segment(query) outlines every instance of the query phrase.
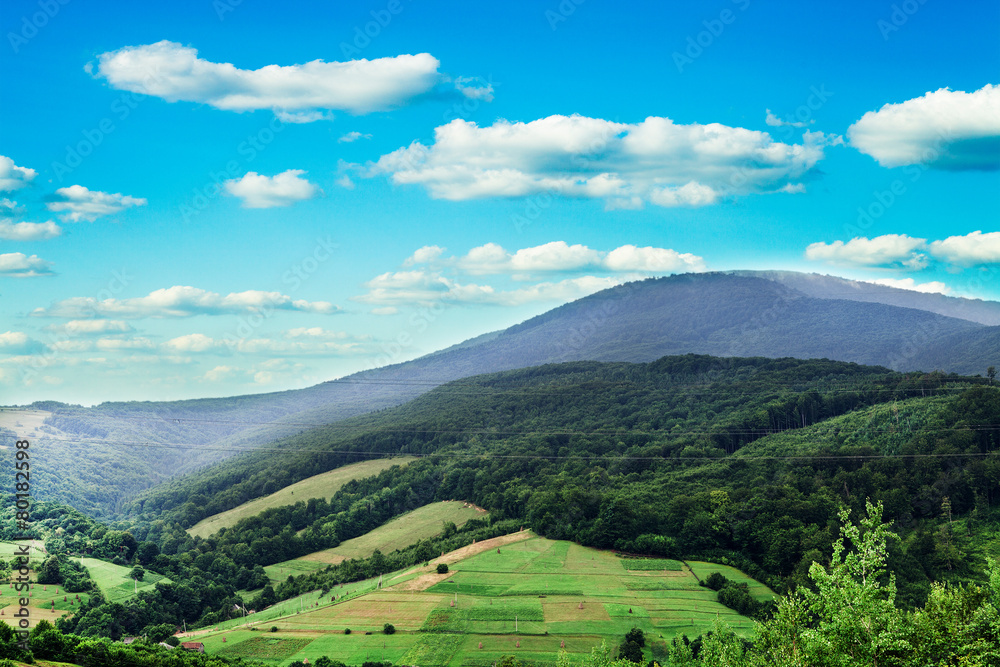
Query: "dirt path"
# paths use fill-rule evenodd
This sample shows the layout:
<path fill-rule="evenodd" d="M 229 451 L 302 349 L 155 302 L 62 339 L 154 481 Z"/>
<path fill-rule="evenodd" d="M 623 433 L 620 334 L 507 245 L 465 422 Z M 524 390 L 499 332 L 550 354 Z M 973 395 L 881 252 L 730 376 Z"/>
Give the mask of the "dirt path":
<path fill-rule="evenodd" d="M 505 535 L 475 543 L 443 555 L 430 561 L 428 565 L 415 571 L 424 573 L 415 578 L 383 589 L 391 591 L 423 591 L 454 574 L 450 572 L 442 574 L 436 573 L 436 566 L 441 563 L 450 565 L 484 552 L 536 536 L 528 530 L 523 530 L 516 533 Z"/>

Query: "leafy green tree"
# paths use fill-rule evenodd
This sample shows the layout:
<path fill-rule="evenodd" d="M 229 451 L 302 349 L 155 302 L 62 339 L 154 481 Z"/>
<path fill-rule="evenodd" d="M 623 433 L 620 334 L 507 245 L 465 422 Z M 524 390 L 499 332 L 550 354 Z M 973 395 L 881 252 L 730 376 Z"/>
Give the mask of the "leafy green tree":
<path fill-rule="evenodd" d="M 141 581 L 144 579 L 146 572 L 144 568 L 140 565 L 136 565 L 130 572 L 129 577 L 137 581 Z"/>
<path fill-rule="evenodd" d="M 57 556 L 51 556 L 45 560 L 42 566 L 38 572 L 37 579 L 38 583 L 45 584 L 58 584 L 62 582 L 62 578 L 60 570 L 60 564 Z"/>
<path fill-rule="evenodd" d="M 637 643 L 633 641 L 625 641 L 619 648 L 618 657 L 619 659 L 626 660 L 632 663 L 641 664 L 643 661 L 643 654 L 642 647 Z"/>
<path fill-rule="evenodd" d="M 907 648 L 901 632 L 901 614 L 895 607 L 896 588 L 893 574 L 886 578 L 887 540 L 896 537 L 882 521 L 882 505 L 866 502 L 867 517 L 860 519 L 860 527 L 850 522 L 850 510 L 840 510 L 841 537 L 835 542 L 829 568 L 814 562 L 808 572 L 815 589 L 803 588 L 778 603 L 773 621 L 765 624 L 759 634 L 757 644 L 762 650 L 759 664 L 777 667 L 785 665 L 820 665 L 834 667 L 852 667 L 856 665 L 885 665 L 888 658 Z"/>
<path fill-rule="evenodd" d="M 637 627 L 633 627 L 625 636 L 625 642 L 632 642 L 636 644 L 640 647 L 645 647 L 646 642 L 643 630 Z"/>

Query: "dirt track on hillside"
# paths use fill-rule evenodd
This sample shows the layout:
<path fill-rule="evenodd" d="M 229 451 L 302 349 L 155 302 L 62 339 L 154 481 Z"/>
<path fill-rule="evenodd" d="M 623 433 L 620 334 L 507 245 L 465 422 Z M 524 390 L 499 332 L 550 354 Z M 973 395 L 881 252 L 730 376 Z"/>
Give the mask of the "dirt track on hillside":
<path fill-rule="evenodd" d="M 474 543 L 431 560 L 427 566 L 419 569 L 424 573 L 413 579 L 386 588 L 383 590 L 396 591 L 423 591 L 451 576 L 452 572 L 441 574 L 436 573 L 436 566 L 441 563 L 450 565 L 483 552 L 527 539 L 535 535 L 526 529 L 518 532 Z"/>

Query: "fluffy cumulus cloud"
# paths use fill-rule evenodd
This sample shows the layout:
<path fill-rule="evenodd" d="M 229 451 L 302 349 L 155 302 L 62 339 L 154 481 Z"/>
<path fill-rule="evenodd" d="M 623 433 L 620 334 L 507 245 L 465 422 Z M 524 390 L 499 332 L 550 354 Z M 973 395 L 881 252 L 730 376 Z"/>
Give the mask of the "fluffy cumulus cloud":
<path fill-rule="evenodd" d="M 37 173 L 34 169 L 17 166 L 11 158 L 0 155 L 0 191 L 5 192 L 17 190 L 26 186 L 36 177 Z"/>
<path fill-rule="evenodd" d="M 31 313 L 35 316 L 80 319 L 96 317 L 129 319 L 142 318 L 178 318 L 202 315 L 241 315 L 255 313 L 265 313 L 276 310 L 328 314 L 336 313 L 339 309 L 330 302 L 297 300 L 281 293 L 252 290 L 224 295 L 189 286 L 174 286 L 154 291 L 147 296 L 122 299 L 113 298 L 101 300 L 91 297 L 74 297 L 60 301 L 47 308 L 38 308 Z"/>
<path fill-rule="evenodd" d="M 461 257 L 442 258 L 443 249 L 436 246 L 426 246 L 407 259 L 403 266 L 422 264 L 455 267 L 464 273 L 472 275 L 509 274 L 525 278 L 533 274 L 559 272 L 579 272 L 654 273 L 695 272 L 707 270 L 703 258 L 689 253 L 679 253 L 671 249 L 627 245 L 608 251 L 600 251 L 581 244 L 570 245 L 562 240 L 509 252 L 498 244 L 490 243 L 473 248 Z"/>
<path fill-rule="evenodd" d="M 842 265 L 919 269 L 924 268 L 934 259 L 954 267 L 964 267 L 1000 264 L 1000 232 L 987 232 L 976 231 L 962 236 L 955 236 L 929 242 L 925 239 L 893 234 L 871 238 L 857 237 L 845 243 L 839 240 L 829 244 L 821 242 L 811 244 L 806 248 L 805 255 L 808 259 Z"/>
<path fill-rule="evenodd" d="M 880 110 L 868 112 L 848 129 L 847 134 L 851 146 L 872 157 L 885 167 L 921 164 L 942 170 L 1000 170 L 1000 85 L 987 85 L 971 93 L 942 89 L 896 104 L 886 104 Z"/>
<path fill-rule="evenodd" d="M 492 286 L 473 283 L 461 283 L 432 270 L 417 270 L 385 273 L 365 283 L 368 292 L 354 299 L 382 307 L 398 305 L 426 304 L 442 302 L 507 306 L 516 306 L 534 302 L 552 302 L 573 300 L 616 285 L 622 282 L 619 278 L 587 276 L 571 278 L 556 282 L 545 282 L 510 290 L 497 289 Z"/>
<path fill-rule="evenodd" d="M 984 234 L 979 230 L 963 236 L 953 236 L 945 239 L 932 242 L 929 247 L 931 254 L 944 261 L 961 266 L 1000 264 L 1000 232 L 989 232 Z"/>
<path fill-rule="evenodd" d="M 228 180 L 224 184 L 226 192 L 241 199 L 243 208 L 268 208 L 288 206 L 296 202 L 311 199 L 322 193 L 319 187 L 300 177 L 307 172 L 301 170 L 291 169 L 271 177 L 253 172 L 249 172 L 239 179 Z"/>
<path fill-rule="evenodd" d="M 305 356 L 319 354 L 344 356 L 365 351 L 364 343 L 366 339 L 352 336 L 344 332 L 329 331 L 319 327 L 288 329 L 280 337 L 274 338 L 261 337 L 255 338 L 244 338 L 233 336 L 222 338 L 215 338 L 199 333 L 189 334 L 176 337 L 165 342 L 161 346 L 164 351 L 177 354 L 198 354 L 203 353 L 222 354 L 237 353 L 254 355 Z"/>
<path fill-rule="evenodd" d="M 678 124 L 665 117 L 650 117 L 639 123 L 628 124 L 581 116 L 556 115 L 526 123 L 501 120 L 486 128 L 460 118 L 436 129 L 433 145 L 415 142 L 386 155 L 361 170 L 366 176 L 387 175 L 397 184 L 416 184 L 425 187 L 433 198 L 460 200 L 493 197 L 520 197 L 543 193 L 572 197 L 605 199 L 609 208 L 635 208 L 647 203 L 665 207 L 709 205 L 728 195 L 777 192 L 806 179 L 833 139 L 817 132 L 804 132 L 802 144 L 787 144 L 774 141 L 767 133 L 718 124 Z"/>
<path fill-rule="evenodd" d="M 43 344 L 31 338 L 23 332 L 8 331 L 0 334 L 0 354 L 9 355 L 28 355 L 37 353 L 42 351 L 46 348 Z"/>
<path fill-rule="evenodd" d="M 295 122 L 324 119 L 323 110 L 340 110 L 358 114 L 394 108 L 429 90 L 439 82 L 439 61 L 428 53 L 342 62 L 313 61 L 286 66 L 268 65 L 255 70 L 241 69 L 230 63 L 213 62 L 199 57 L 195 48 L 164 40 L 153 44 L 126 47 L 99 55 L 96 73 L 115 88 L 158 97 L 170 102 L 183 101 L 207 104 L 219 109 L 234 111 L 270 109 L 286 113 L 296 113 Z"/>
<path fill-rule="evenodd" d="M 948 294 L 950 290 L 943 282 L 937 281 L 933 281 L 922 283 L 918 283 L 912 278 L 897 279 L 889 278 L 884 278 L 871 281 L 872 283 L 907 290 L 928 293 Z"/>
<path fill-rule="evenodd" d="M 57 328 L 66 334 L 72 336 L 89 336 L 113 334 L 122 334 L 131 332 L 133 329 L 129 324 L 121 320 L 92 319 L 88 320 L 73 320 Z"/>
<path fill-rule="evenodd" d="M 13 277 L 22 278 L 54 275 L 51 262 L 42 259 L 35 255 L 29 256 L 19 252 L 0 254 L 0 277 Z"/>
<path fill-rule="evenodd" d="M 0 219 L 0 239 L 4 240 L 21 241 L 34 241 L 47 239 L 56 237 L 62 234 L 59 226 L 52 221 L 41 223 L 22 222 L 14 223 L 7 220 Z"/>
<path fill-rule="evenodd" d="M 46 204 L 50 211 L 64 213 L 59 217 L 66 222 L 93 221 L 100 217 L 114 214 L 131 207 L 146 205 L 148 200 L 116 193 L 114 194 L 97 191 L 92 191 L 83 186 L 75 185 L 57 189 L 54 194 L 46 197 Z"/>
<path fill-rule="evenodd" d="M 371 312 L 378 315 L 396 315 L 399 306 L 448 302 L 455 303 L 515 306 L 535 302 L 553 302 L 573 300 L 636 278 L 666 273 L 703 271 L 707 268 L 701 257 L 664 248 L 625 245 L 609 251 L 596 250 L 583 245 L 557 241 L 510 252 L 496 243 L 486 243 L 458 256 L 445 256 L 443 248 L 434 245 L 421 247 L 403 263 L 403 270 L 384 273 L 364 283 L 367 292 L 353 299 L 377 306 Z M 500 275 L 523 285 L 508 289 L 486 284 L 472 276 Z M 564 279 L 551 280 L 553 274 Z"/>
<path fill-rule="evenodd" d="M 926 240 L 905 235 L 889 234 L 870 239 L 862 237 L 857 237 L 845 243 L 839 240 L 829 244 L 821 242 L 811 244 L 806 248 L 805 255 L 807 259 L 841 265 L 864 266 L 889 266 L 915 268 L 923 268 L 927 262 L 925 253 L 919 252 L 926 247 Z"/>

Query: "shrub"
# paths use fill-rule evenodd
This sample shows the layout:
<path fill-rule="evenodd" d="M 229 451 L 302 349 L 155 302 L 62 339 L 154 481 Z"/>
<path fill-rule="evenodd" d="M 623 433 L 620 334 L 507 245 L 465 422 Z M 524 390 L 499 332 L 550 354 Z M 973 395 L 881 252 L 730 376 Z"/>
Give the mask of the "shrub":
<path fill-rule="evenodd" d="M 447 564 L 445 563 L 439 563 L 437 566 L 437 573 L 440 574 L 444 574 L 448 573 L 449 569 Z"/>
<path fill-rule="evenodd" d="M 385 623 L 383 629 L 383 634 L 390 635 L 395 633 L 395 627 L 390 623 Z"/>
<path fill-rule="evenodd" d="M 277 626 L 273 626 L 270 628 L 270 632 L 274 633 L 278 631 L 278 627 Z"/>
<path fill-rule="evenodd" d="M 719 572 L 713 572 L 706 578 L 704 582 L 707 587 L 713 590 L 718 591 L 725 587 L 729 580 Z"/>
<path fill-rule="evenodd" d="M 346 635 L 352 634 L 351 633 L 351 629 L 349 628 L 345 628 L 344 633 Z"/>

